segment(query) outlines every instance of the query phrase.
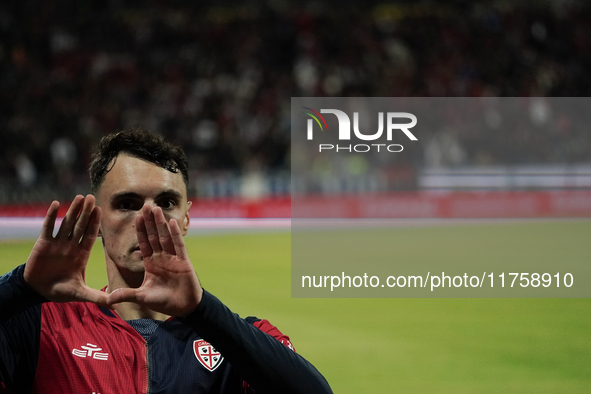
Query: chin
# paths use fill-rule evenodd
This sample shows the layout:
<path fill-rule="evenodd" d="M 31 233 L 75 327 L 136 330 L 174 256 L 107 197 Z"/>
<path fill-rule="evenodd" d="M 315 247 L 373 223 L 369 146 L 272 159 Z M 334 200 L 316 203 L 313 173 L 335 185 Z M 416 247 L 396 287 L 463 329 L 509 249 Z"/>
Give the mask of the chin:
<path fill-rule="evenodd" d="M 145 271 L 144 263 L 142 258 L 131 258 L 126 261 L 120 262 L 117 266 L 120 272 L 124 272 L 132 274 L 143 274 Z"/>
<path fill-rule="evenodd" d="M 136 273 L 140 274 L 139 273 L 143 274 L 145 271 L 145 269 L 143 261 L 138 261 L 140 262 L 135 262 L 131 264 L 130 263 L 127 267 L 130 272 Z"/>

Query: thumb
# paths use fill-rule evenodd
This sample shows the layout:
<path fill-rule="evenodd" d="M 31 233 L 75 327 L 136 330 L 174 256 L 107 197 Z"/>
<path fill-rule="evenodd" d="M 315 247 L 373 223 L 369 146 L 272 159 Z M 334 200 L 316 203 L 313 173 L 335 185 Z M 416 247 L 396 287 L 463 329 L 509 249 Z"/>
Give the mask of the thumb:
<path fill-rule="evenodd" d="M 86 286 L 79 290 L 77 295 L 78 301 L 91 302 L 105 307 L 108 306 L 108 294 L 102 291 Z"/>
<path fill-rule="evenodd" d="M 106 300 L 107 304 L 110 306 L 123 302 L 129 302 L 142 303 L 144 298 L 143 293 L 139 288 L 134 289 L 130 288 L 120 288 L 115 290 L 109 294 Z"/>

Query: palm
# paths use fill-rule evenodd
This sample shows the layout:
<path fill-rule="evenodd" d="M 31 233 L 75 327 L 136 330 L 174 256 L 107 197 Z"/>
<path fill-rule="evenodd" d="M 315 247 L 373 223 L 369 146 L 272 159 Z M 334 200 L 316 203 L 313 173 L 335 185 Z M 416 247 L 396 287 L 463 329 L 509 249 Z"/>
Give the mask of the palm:
<path fill-rule="evenodd" d="M 26 264 L 24 275 L 25 281 L 35 290 L 50 301 L 60 302 L 73 301 L 90 301 L 104 304 L 107 296 L 97 290 L 90 289 L 85 282 L 85 268 L 93 245 L 96 239 L 100 222 L 100 209 L 94 205 L 95 201 L 92 195 L 85 197 L 77 196 L 72 203 L 56 235 L 52 235 L 60 203 L 52 202 L 44 222 L 42 232 L 35 244 Z"/>
<path fill-rule="evenodd" d="M 27 263 L 25 271 L 28 278 L 34 288 L 39 288 L 41 293 L 47 298 L 53 301 L 68 301 L 75 298 L 76 289 L 84 283 L 84 272 L 85 264 L 80 268 L 80 263 L 84 261 L 84 257 L 88 258 L 87 254 L 82 251 L 83 256 L 72 250 L 56 248 L 54 244 L 46 240 L 39 239 L 36 243 L 29 259 Z"/>

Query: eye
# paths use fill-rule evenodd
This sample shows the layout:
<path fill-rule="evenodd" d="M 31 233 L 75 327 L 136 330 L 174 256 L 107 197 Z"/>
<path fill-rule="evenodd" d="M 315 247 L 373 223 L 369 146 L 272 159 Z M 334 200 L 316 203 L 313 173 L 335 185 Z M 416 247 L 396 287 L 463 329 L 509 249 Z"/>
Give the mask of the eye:
<path fill-rule="evenodd" d="M 171 209 L 175 208 L 177 204 L 175 200 L 170 198 L 166 198 L 158 202 L 158 204 L 161 208 L 166 209 Z"/>
<path fill-rule="evenodd" d="M 139 210 L 141 207 L 135 201 L 128 199 L 123 199 L 125 200 L 121 200 L 116 203 L 116 207 L 118 210 L 122 210 L 126 211 L 127 210 Z"/>

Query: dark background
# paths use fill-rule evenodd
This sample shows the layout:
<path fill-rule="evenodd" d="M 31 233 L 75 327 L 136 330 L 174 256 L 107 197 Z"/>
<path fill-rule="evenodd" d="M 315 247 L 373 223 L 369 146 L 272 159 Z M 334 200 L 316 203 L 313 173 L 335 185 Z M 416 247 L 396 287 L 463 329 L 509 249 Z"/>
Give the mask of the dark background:
<path fill-rule="evenodd" d="M 161 133 L 183 146 L 189 156 L 192 180 L 215 180 L 223 186 L 217 188 L 191 187 L 191 195 L 207 198 L 239 195 L 241 178 L 253 171 L 282 186 L 271 190 L 272 195 L 289 194 L 290 144 L 290 97 L 296 96 L 590 96 L 591 82 L 586 73 L 591 67 L 591 6 L 585 1 L 495 1 L 299 2 L 297 7 L 283 1 L 221 2 L 157 1 L 72 1 L 44 2 L 25 0 L 0 3 L 0 203 L 40 202 L 71 198 L 75 193 L 88 191 L 87 170 L 92 147 L 105 134 L 127 127 L 142 127 Z M 528 142 L 528 156 L 507 149 L 497 156 L 492 146 L 484 160 L 470 148 L 462 165 L 585 162 L 591 161 L 586 138 L 573 151 L 554 152 L 552 138 L 537 137 Z M 398 165 L 419 171 L 427 160 L 415 157 Z M 505 147 L 513 143 L 504 139 Z"/>

